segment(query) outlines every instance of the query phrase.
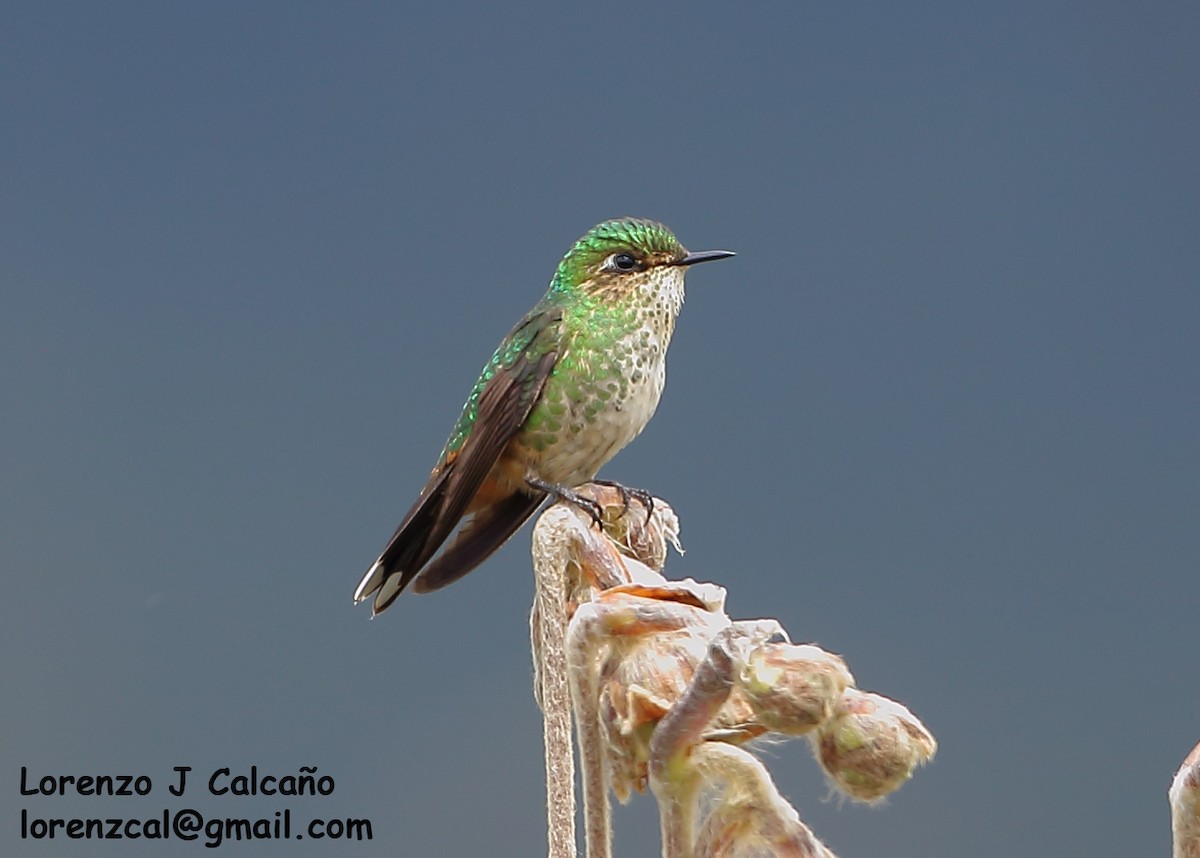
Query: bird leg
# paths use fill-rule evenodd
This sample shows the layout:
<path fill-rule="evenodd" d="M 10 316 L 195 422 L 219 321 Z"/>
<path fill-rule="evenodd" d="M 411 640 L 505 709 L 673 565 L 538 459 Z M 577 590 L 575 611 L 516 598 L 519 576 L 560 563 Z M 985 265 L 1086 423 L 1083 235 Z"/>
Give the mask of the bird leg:
<path fill-rule="evenodd" d="M 603 518 L 603 508 L 600 503 L 579 493 L 572 488 L 559 484 L 549 483 L 532 476 L 526 478 L 526 484 L 559 500 L 565 501 L 579 508 L 590 516 L 597 528 L 602 530 Z"/>

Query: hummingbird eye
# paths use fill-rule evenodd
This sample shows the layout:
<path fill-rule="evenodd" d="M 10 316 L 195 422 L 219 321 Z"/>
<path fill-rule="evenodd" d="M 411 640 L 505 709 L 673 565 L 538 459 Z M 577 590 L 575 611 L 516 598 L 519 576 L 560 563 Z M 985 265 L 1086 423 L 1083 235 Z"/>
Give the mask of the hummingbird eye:
<path fill-rule="evenodd" d="M 621 252 L 610 257 L 609 262 L 612 268 L 624 272 L 633 271 L 638 265 L 638 261 L 632 254 L 625 252 Z"/>

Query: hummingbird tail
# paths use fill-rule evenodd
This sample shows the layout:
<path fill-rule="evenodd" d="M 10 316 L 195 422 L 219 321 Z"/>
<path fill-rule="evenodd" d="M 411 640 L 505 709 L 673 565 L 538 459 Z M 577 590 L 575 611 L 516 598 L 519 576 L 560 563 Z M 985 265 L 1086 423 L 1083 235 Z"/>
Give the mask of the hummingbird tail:
<path fill-rule="evenodd" d="M 453 518 L 447 524 L 443 501 L 448 473 L 436 474 L 395 532 L 381 555 L 370 568 L 355 590 L 353 599 L 356 604 L 374 595 L 372 615 L 376 615 L 386 609 L 399 595 L 436 551 L 453 528 L 460 512 L 452 510 Z"/>
<path fill-rule="evenodd" d="M 458 533 L 453 542 L 418 575 L 413 585 L 413 592 L 425 593 L 437 590 L 450 584 L 469 573 L 503 545 L 539 507 L 546 496 L 544 492 L 517 491 L 505 498 L 477 512 L 469 523 Z"/>

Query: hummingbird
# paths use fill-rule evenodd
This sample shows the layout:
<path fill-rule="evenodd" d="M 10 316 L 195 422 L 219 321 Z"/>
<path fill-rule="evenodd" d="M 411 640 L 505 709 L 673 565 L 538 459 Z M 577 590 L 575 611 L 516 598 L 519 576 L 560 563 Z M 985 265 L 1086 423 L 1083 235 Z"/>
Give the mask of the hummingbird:
<path fill-rule="evenodd" d="M 734 256 L 731 251 L 688 252 L 666 226 L 647 219 L 627 217 L 601 222 L 579 238 L 560 261 L 543 298 L 512 328 L 484 367 L 425 486 L 381 553 L 354 591 L 355 604 L 374 596 L 372 617 L 386 609 L 411 582 L 416 593 L 437 590 L 466 575 L 506 542 L 551 494 L 583 504 L 571 488 L 595 478 L 598 470 L 642 431 L 655 411 L 665 383 L 665 356 L 684 297 L 684 275 L 690 265 Z"/>

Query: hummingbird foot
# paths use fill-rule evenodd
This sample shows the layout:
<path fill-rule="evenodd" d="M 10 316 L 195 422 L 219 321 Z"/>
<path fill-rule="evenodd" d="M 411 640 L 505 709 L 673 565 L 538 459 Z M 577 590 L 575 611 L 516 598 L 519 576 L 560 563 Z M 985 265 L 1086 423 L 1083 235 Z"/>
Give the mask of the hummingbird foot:
<path fill-rule="evenodd" d="M 629 487 L 615 481 L 592 479 L 593 483 L 613 488 L 620 494 L 625 509 L 627 513 L 631 499 L 637 500 L 646 510 L 647 520 L 654 512 L 654 498 L 648 491 L 639 488 Z"/>
<path fill-rule="evenodd" d="M 530 487 L 559 499 L 569 502 L 589 514 L 597 528 L 603 530 L 603 507 L 596 501 L 580 494 L 567 486 L 546 482 L 534 477 L 527 477 L 526 482 Z"/>

